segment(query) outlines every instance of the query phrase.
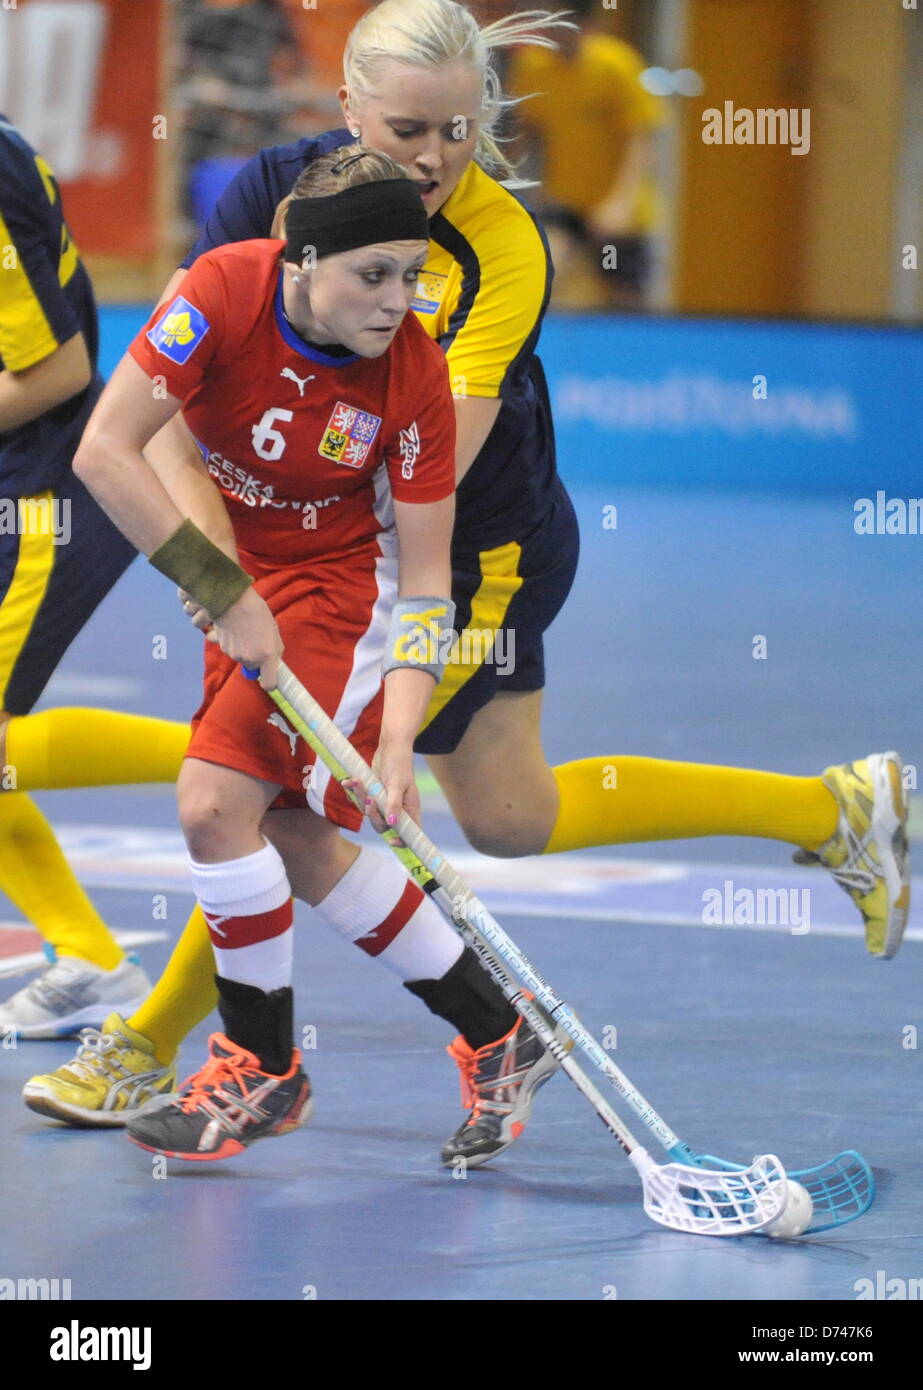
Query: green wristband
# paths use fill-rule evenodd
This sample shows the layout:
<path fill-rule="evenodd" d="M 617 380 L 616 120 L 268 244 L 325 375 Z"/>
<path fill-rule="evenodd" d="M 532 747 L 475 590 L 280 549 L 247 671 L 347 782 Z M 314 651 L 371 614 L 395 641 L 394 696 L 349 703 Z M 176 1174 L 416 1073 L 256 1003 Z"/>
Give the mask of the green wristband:
<path fill-rule="evenodd" d="M 202 533 L 188 518 L 169 539 L 149 556 L 151 565 L 189 594 L 206 610 L 213 620 L 220 619 L 253 583 L 252 578 Z"/>

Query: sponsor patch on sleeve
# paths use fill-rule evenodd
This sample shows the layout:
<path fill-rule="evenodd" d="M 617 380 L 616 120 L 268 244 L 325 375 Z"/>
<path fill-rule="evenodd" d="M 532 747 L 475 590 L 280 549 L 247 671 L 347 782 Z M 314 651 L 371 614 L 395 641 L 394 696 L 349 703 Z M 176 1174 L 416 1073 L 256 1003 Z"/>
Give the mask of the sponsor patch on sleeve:
<path fill-rule="evenodd" d="M 447 283 L 447 276 L 439 273 L 423 270 L 419 277 L 415 296 L 411 306 L 414 312 L 430 315 L 437 313 L 444 297 Z"/>
<path fill-rule="evenodd" d="M 167 308 L 162 316 L 146 336 L 159 353 L 178 365 L 184 365 L 198 345 L 209 331 L 211 326 L 202 313 L 180 294 Z"/>

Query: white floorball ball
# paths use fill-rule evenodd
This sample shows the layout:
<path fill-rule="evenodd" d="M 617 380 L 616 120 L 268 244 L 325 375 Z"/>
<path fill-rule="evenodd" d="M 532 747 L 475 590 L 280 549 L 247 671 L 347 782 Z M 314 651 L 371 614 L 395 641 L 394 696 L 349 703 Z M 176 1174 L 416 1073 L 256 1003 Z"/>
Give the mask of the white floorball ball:
<path fill-rule="evenodd" d="M 772 1221 L 761 1229 L 761 1233 L 772 1238 L 791 1238 L 802 1234 L 809 1225 L 813 1216 L 813 1204 L 810 1194 L 802 1185 L 789 1178 L 787 1202 L 781 1213 Z"/>

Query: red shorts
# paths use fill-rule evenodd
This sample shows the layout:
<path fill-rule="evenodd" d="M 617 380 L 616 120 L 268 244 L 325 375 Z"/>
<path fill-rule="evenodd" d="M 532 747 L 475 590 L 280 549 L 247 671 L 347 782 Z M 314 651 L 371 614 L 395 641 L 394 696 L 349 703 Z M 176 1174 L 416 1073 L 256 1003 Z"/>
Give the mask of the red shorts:
<path fill-rule="evenodd" d="M 366 760 L 371 760 L 379 741 L 383 699 L 381 668 L 390 614 L 397 593 L 397 559 L 375 545 L 343 558 L 315 560 L 277 569 L 256 579 L 255 587 L 275 615 L 283 641 L 285 662 Z M 362 818 L 322 762 L 316 765 L 314 753 L 292 729 L 257 681 L 244 678 L 240 668 L 211 643 L 205 643 L 205 696 L 192 722 L 193 733 L 186 756 L 233 768 L 283 788 L 273 808 L 309 808 L 350 831 L 360 828 Z M 260 575 L 260 564 L 242 554 L 241 562 L 251 574 Z"/>

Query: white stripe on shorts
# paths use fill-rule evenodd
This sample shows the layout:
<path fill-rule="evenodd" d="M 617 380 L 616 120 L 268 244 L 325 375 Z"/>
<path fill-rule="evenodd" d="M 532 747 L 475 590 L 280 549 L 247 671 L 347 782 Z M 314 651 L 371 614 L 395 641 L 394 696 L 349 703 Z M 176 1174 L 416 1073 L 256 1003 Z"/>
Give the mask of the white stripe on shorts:
<path fill-rule="evenodd" d="M 364 710 L 375 695 L 382 678 L 381 670 L 391 613 L 397 596 L 398 578 L 398 547 L 387 468 L 383 463 L 375 473 L 375 515 L 384 528 L 377 537 L 381 553 L 374 563 L 378 595 L 374 603 L 368 627 L 354 648 L 352 668 L 333 719 L 343 734 L 350 739 Z M 319 815 L 324 816 L 324 799 L 331 780 L 331 772 L 320 759 L 316 759 L 311 773 L 307 797 L 308 806 Z"/>

